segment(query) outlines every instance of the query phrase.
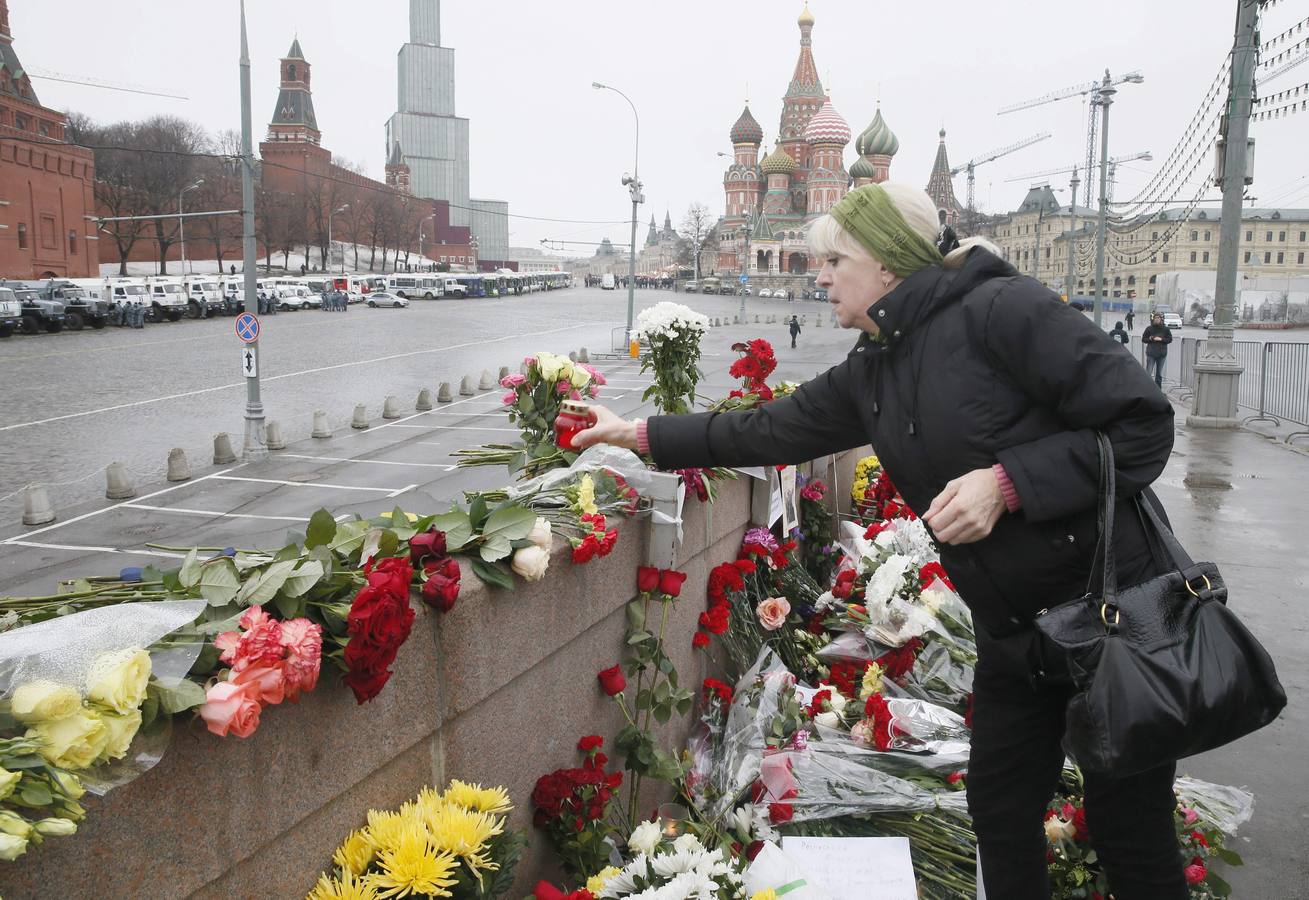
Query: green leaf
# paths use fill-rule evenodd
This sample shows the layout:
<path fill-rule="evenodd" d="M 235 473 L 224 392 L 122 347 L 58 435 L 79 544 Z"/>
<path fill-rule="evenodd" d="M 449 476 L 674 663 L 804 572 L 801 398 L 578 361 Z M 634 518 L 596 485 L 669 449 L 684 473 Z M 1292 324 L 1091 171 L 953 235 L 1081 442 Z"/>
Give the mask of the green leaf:
<path fill-rule="evenodd" d="M 236 598 L 238 603 L 247 606 L 268 603 L 279 592 L 287 579 L 297 566 L 297 559 L 276 561 L 268 566 L 257 579 L 253 578 L 246 583 Z"/>
<path fill-rule="evenodd" d="M 484 538 L 499 536 L 508 541 L 524 538 L 532 531 L 537 517 L 535 511 L 529 508 L 513 505 L 498 509 L 487 518 L 482 528 Z"/>
<path fill-rule="evenodd" d="M 192 588 L 199 584 L 202 569 L 198 557 L 197 549 L 191 549 L 178 573 L 179 582 L 182 587 L 188 589 Z"/>
<path fill-rule="evenodd" d="M 513 551 L 511 542 L 502 535 L 492 535 L 484 539 L 479 549 L 481 558 L 489 563 L 508 557 Z"/>
<path fill-rule="evenodd" d="M 213 606 L 220 606 L 232 601 L 240 589 L 241 582 L 235 565 L 230 558 L 224 557 L 206 563 L 203 568 L 199 584 L 201 595 Z"/>
<path fill-rule="evenodd" d="M 434 518 L 432 523 L 434 527 L 445 534 L 447 551 L 457 551 L 471 540 L 473 532 L 469 514 L 457 509 L 443 515 L 439 515 Z"/>
<path fill-rule="evenodd" d="M 1225 863 L 1232 866 L 1243 866 L 1243 860 L 1241 856 L 1235 852 L 1227 848 L 1219 846 L 1213 846 L 1213 853 L 1221 860 Z"/>
<path fill-rule="evenodd" d="M 188 679 L 184 678 L 173 682 L 165 683 L 152 679 L 148 687 L 148 692 L 158 697 L 160 707 L 165 713 L 176 714 L 198 706 L 205 702 L 205 691 L 200 685 Z"/>
<path fill-rule="evenodd" d="M 636 632 L 644 629 L 646 622 L 646 613 L 644 605 L 640 600 L 633 600 L 628 603 L 626 609 L 627 619 L 629 632 Z"/>
<path fill-rule="evenodd" d="M 318 509 L 310 518 L 305 541 L 305 548 L 309 549 L 330 544 L 337 533 L 338 528 L 335 519 L 326 509 Z"/>
<path fill-rule="evenodd" d="M 298 560 L 301 554 L 301 550 L 298 542 L 292 542 L 280 549 L 274 556 L 274 562 L 281 562 Z"/>
<path fill-rule="evenodd" d="M 408 540 L 414 536 L 417 532 L 413 525 L 410 521 L 409 517 L 401 507 L 397 506 L 393 510 L 390 517 L 390 526 L 400 540 Z"/>
<path fill-rule="evenodd" d="M 378 544 L 378 554 L 379 558 L 390 558 L 396 556 L 399 548 L 399 539 L 395 531 L 390 529 L 383 529 L 380 536 Z"/>
<path fill-rule="evenodd" d="M 303 617 L 308 607 L 303 598 L 289 596 L 284 593 L 279 593 L 272 601 L 282 618 L 287 620 Z"/>
<path fill-rule="evenodd" d="M 471 501 L 468 512 L 468 516 L 474 531 L 480 531 L 488 515 L 488 508 L 485 500 L 482 497 L 478 496 Z"/>
<path fill-rule="evenodd" d="M 369 525 L 365 520 L 355 519 L 338 524 L 334 537 L 330 546 L 332 550 L 348 555 L 362 546 L 370 529 Z"/>
<path fill-rule="evenodd" d="M 39 783 L 25 781 L 20 795 L 23 802 L 32 807 L 45 807 L 52 804 L 53 798 L 48 788 Z"/>
<path fill-rule="evenodd" d="M 472 558 L 471 565 L 474 573 L 484 582 L 491 586 L 509 589 L 513 589 L 513 579 L 511 573 L 504 566 L 486 562 L 480 559 Z"/>
<path fill-rule="evenodd" d="M 282 593 L 288 597 L 299 597 L 304 595 L 323 577 L 325 570 L 322 561 L 311 559 L 301 563 L 291 576 L 287 578 L 282 587 Z"/>
<path fill-rule="evenodd" d="M 1207 871 L 1206 882 L 1213 890 L 1217 896 L 1225 897 L 1230 896 L 1231 890 L 1231 885 L 1211 869 Z"/>

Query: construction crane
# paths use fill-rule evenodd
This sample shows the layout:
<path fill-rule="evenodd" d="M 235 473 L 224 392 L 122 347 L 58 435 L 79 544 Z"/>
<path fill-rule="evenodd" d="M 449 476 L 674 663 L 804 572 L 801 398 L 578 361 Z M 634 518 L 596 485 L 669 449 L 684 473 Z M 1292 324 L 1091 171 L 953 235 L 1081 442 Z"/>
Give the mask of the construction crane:
<path fill-rule="evenodd" d="M 954 168 L 949 172 L 952 177 L 962 172 L 966 172 L 967 182 L 967 208 L 971 222 L 975 208 L 975 171 L 977 167 L 1027 147 L 1051 137 L 1050 133 L 1042 132 L 1006 146 L 975 157 L 960 166 Z"/>
<path fill-rule="evenodd" d="M 36 67 L 30 67 L 25 70 L 29 77 L 51 81 L 78 85 L 108 90 L 181 100 L 189 100 L 188 96 L 160 91 L 150 87 L 110 81 L 83 75 L 69 74 Z"/>
<path fill-rule="evenodd" d="M 1097 113 L 1100 100 L 1100 91 L 1105 85 L 1102 79 L 1071 86 L 1036 98 L 998 109 L 997 114 L 1001 115 L 1046 104 L 1073 97 L 1090 95 L 1085 167 L 1088 176 L 1085 184 L 1084 205 L 1090 207 L 1093 178 L 1089 177 L 1096 164 L 1096 141 L 1098 133 L 1099 118 Z M 1138 69 L 1109 80 L 1111 85 L 1143 82 L 1144 76 Z"/>
<path fill-rule="evenodd" d="M 1118 164 L 1141 160 L 1149 161 L 1153 159 L 1151 151 L 1143 151 L 1128 155 L 1109 159 L 1107 199 L 1112 200 L 1113 187 L 1116 176 L 1116 168 Z M 1041 171 L 1006 179 L 1006 183 L 1011 182 L 1028 181 L 1046 176 L 1072 172 L 1078 169 L 1079 164 L 1074 164 Z M 1075 202 L 1076 198 L 1071 201 Z"/>

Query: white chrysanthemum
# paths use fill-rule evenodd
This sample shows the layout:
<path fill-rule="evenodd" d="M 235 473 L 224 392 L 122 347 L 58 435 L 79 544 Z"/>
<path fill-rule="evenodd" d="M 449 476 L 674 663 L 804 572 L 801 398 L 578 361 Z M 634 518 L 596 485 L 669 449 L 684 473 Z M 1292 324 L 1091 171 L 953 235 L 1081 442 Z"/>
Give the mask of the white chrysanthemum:
<path fill-rule="evenodd" d="M 600 897 L 605 899 L 625 897 L 638 889 L 638 880 L 648 880 L 649 874 L 648 857 L 642 852 L 617 874 L 608 880 L 600 893 Z"/>
<path fill-rule="evenodd" d="M 819 596 L 814 603 L 814 608 L 816 613 L 821 613 L 832 607 L 835 601 L 835 597 L 829 589 Z"/>
<path fill-rule="evenodd" d="M 696 871 L 705 855 L 703 850 L 681 850 L 659 855 L 650 860 L 651 869 L 655 874 L 664 878 L 670 878 L 680 873 Z"/>
<path fill-rule="evenodd" d="M 637 317 L 634 330 L 640 338 L 663 337 L 676 337 L 681 332 L 694 332 L 698 335 L 704 333 L 709 327 L 709 318 L 683 305 L 665 301 L 641 311 Z"/>
<path fill-rule="evenodd" d="M 865 592 L 865 604 L 869 609 L 871 615 L 873 607 L 886 604 L 894 597 L 901 587 L 904 577 L 913 562 L 908 556 L 897 553 L 891 555 L 876 568 L 868 582 Z"/>
<path fill-rule="evenodd" d="M 748 837 L 753 819 L 753 806 L 750 804 L 745 804 L 735 810 L 732 816 L 732 826 L 742 837 Z"/>
<path fill-rule="evenodd" d="M 673 849 L 677 851 L 684 851 L 688 852 L 697 851 L 703 851 L 703 846 L 697 837 L 693 834 L 688 833 L 680 836 L 673 841 Z"/>

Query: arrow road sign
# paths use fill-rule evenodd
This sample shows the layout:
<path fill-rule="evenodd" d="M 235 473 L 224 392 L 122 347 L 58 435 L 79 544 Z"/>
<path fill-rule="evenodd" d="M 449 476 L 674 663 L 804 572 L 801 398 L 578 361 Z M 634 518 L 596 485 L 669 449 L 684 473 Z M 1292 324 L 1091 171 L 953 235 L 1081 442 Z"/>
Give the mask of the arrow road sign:
<path fill-rule="evenodd" d="M 249 378 L 253 378 L 257 377 L 257 356 L 254 350 L 249 347 L 242 348 L 242 372 L 245 377 Z"/>
<path fill-rule="evenodd" d="M 257 340 L 260 329 L 260 323 L 256 316 L 250 313 L 242 313 L 235 320 L 234 326 L 237 336 L 245 343 L 252 343 Z"/>

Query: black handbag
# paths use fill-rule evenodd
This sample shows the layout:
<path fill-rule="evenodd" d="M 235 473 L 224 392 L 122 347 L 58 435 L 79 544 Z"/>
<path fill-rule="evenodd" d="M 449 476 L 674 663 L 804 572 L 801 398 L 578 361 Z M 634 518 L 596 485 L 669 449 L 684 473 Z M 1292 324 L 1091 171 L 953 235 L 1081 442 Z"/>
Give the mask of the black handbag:
<path fill-rule="evenodd" d="M 1096 559 L 1103 557 L 1101 594 L 1097 597 L 1089 584 L 1086 596 L 1042 612 L 1035 621 L 1036 628 L 1066 653 L 1075 691 L 1066 708 L 1064 751 L 1085 771 L 1120 778 L 1223 745 L 1271 723 L 1287 703 L 1269 654 L 1226 606 L 1227 590 L 1215 564 L 1193 562 L 1144 495 L 1134 498 L 1148 537 L 1160 544 L 1174 569 L 1135 586 L 1118 587 L 1114 551 L 1115 476 L 1112 445 L 1100 433 L 1100 541 Z"/>

